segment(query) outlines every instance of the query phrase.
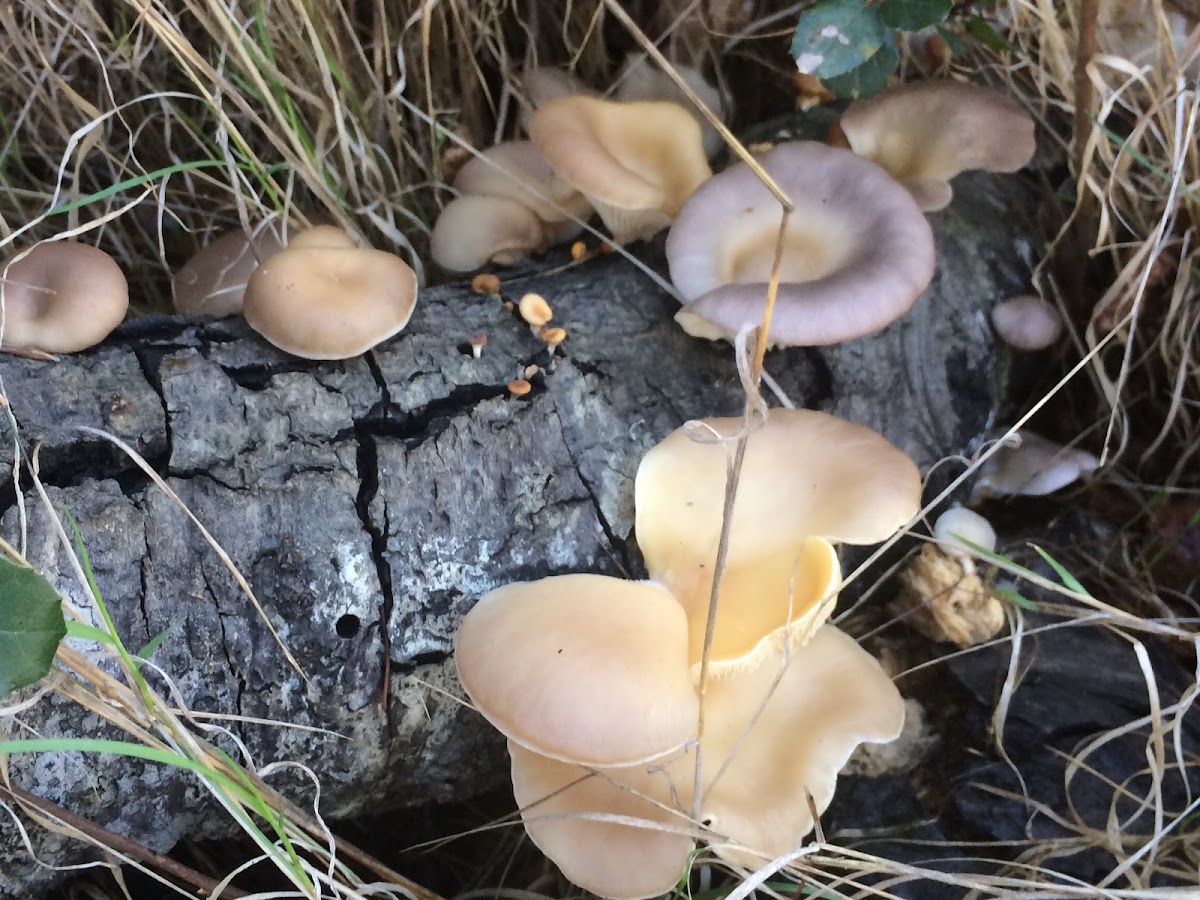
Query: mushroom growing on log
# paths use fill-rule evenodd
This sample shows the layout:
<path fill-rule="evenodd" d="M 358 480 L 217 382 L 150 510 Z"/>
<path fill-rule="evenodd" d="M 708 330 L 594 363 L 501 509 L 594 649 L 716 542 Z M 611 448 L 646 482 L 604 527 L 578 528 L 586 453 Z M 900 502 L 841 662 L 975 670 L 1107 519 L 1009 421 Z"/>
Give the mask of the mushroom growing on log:
<path fill-rule="evenodd" d="M 499 304 L 458 284 L 427 290 L 403 333 L 359 358 L 325 363 L 301 361 L 272 348 L 239 320 L 146 319 L 126 324 L 99 349 L 52 364 L 17 358 L 0 359 L 5 393 L 26 448 L 41 440 L 40 466 L 52 500 L 74 514 L 121 636 L 134 650 L 171 628 L 152 656 L 196 712 L 249 717 L 227 723 L 259 763 L 290 759 L 310 766 L 322 782 L 321 812 L 329 821 L 398 806 L 466 798 L 507 776 L 503 742 L 481 718 L 438 692 L 457 692 L 450 655 L 457 623 L 481 595 L 505 583 L 576 571 L 616 575 L 643 571 L 633 540 L 633 479 L 644 452 L 689 418 L 739 413 L 745 398 L 727 346 L 690 338 L 671 319 L 679 304 L 628 264 L 613 254 L 552 274 L 507 275 L 506 293 L 541 293 L 572 337 L 552 363 L 545 342 Z M 956 180 L 956 201 L 931 220 L 939 255 L 934 284 L 904 321 L 877 334 L 831 347 L 777 350 L 767 356 L 767 368 L 797 405 L 821 409 L 880 431 L 925 469 L 946 455 L 966 452 L 984 434 L 995 402 L 994 347 L 986 310 L 1027 286 L 1035 239 L 1014 229 L 1014 182 L 969 172 Z M 235 830 L 190 774 L 126 758 L 59 753 L 9 758 L 12 783 L 162 851 L 184 836 L 213 837 Z M 105 428 L 146 456 L 228 551 L 312 682 L 305 687 L 223 565 L 181 512 L 120 455 L 77 425 Z M 26 726 L 46 737 L 116 737 L 94 715 L 52 691 L 18 716 L 0 715 L 0 729 L 17 738 Z M 32 862 L 10 817 L 0 815 L 0 896 L 40 897 L 60 875 Z M 28 556 L 74 604 L 90 608 L 26 479 Z M 32 828 L 41 862 L 60 866 L 90 858 L 90 850 Z M 0 496 L 0 534 L 18 538 L 20 514 L 11 483 Z M 534 361 L 545 370 L 521 402 L 507 401 L 512 375 Z M 310 784 L 281 772 L 271 783 L 300 802 L 311 802 Z M 455 346 L 474 330 L 489 336 L 479 359 Z M 13 436 L 4 425 L 0 464 L 10 468 Z M 253 724 L 251 718 L 321 728 L 317 731 Z"/>

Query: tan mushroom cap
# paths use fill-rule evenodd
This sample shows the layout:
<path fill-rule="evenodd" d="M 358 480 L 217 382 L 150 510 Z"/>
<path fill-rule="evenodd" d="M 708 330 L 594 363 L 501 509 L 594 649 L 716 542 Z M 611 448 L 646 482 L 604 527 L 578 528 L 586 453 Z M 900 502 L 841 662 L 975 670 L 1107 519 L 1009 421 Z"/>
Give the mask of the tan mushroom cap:
<path fill-rule="evenodd" d="M 711 843 L 712 849 L 724 859 L 752 869 L 798 848 L 814 824 L 804 792 L 811 794 L 818 814 L 825 810 L 833 798 L 838 773 L 859 743 L 885 743 L 900 736 L 905 714 L 903 698 L 876 660 L 846 634 L 829 625 L 820 628 L 806 645 L 793 656 L 777 685 L 782 659 L 774 655 L 753 668 L 710 682 L 705 699 L 706 726 L 702 741 L 704 794 L 699 813 L 715 832 L 730 838 L 730 844 Z M 690 753 L 670 766 L 674 782 L 683 782 L 696 764 Z"/>
<path fill-rule="evenodd" d="M 674 102 L 684 107 L 697 121 L 701 128 L 703 145 L 707 156 L 712 157 L 724 146 L 721 136 L 670 77 L 643 53 L 630 53 L 619 75 L 616 99 L 623 102 L 638 101 L 655 101 Z M 723 121 L 728 122 L 732 103 L 694 67 L 676 64 L 674 69 L 698 98 Z"/>
<path fill-rule="evenodd" d="M 525 827 L 535 845 L 558 865 L 568 880 L 599 896 L 616 900 L 639 900 L 668 892 L 682 875 L 695 842 L 686 834 L 672 833 L 671 829 L 686 829 L 690 824 L 687 816 L 675 811 L 676 802 L 685 811 L 691 807 L 692 778 L 686 776 L 673 785 L 662 768 L 644 765 L 614 769 L 603 769 L 595 776 L 580 766 L 553 760 L 529 751 L 509 740 L 514 793 Z M 664 829 L 600 820 L 605 815 L 644 819 Z"/>
<path fill-rule="evenodd" d="M 510 141 L 493 146 L 465 164 L 452 184 L 463 195 L 481 195 L 505 198 L 527 207 L 545 223 L 555 225 L 553 241 L 566 240 L 578 233 L 581 228 L 572 218 L 587 218 L 591 212 L 591 205 L 583 195 L 562 178 L 558 177 L 539 155 L 530 141 Z"/>
<path fill-rule="evenodd" d="M 249 324 L 275 346 L 289 353 L 308 359 L 347 359 L 358 355 L 401 331 L 412 315 L 417 295 L 417 280 L 414 271 L 396 255 L 359 247 L 307 246 L 300 236 L 286 249 L 263 263 L 248 281 L 243 312 Z M 327 242 L 333 236 L 324 234 L 316 239 Z"/>
<path fill-rule="evenodd" d="M 555 172 L 588 197 L 617 242 L 623 243 L 652 235 L 671 223 L 686 199 L 711 175 L 704 150 L 700 128 L 690 113 L 677 104 L 657 102 L 618 103 L 579 95 L 550 100 L 532 114 L 529 133 L 539 154 Z"/>
<path fill-rule="evenodd" d="M 852 150 L 878 163 L 909 188 L 926 212 L 943 208 L 952 199 L 947 181 L 965 170 L 980 169 L 995 172 L 1014 172 L 1030 162 L 1036 149 L 1034 120 L 1013 98 L 984 87 L 951 80 L 931 80 L 895 86 L 870 99 L 851 102 L 839 124 Z"/>
<path fill-rule="evenodd" d="M 722 581 L 711 661 L 718 669 L 750 665 L 787 636 L 802 640 L 831 613 L 840 571 L 829 541 L 868 544 L 884 540 L 909 521 L 919 508 L 922 481 L 914 461 L 874 431 L 818 411 L 771 409 L 764 425 L 750 435 L 738 489 L 724 577 Z M 644 456 L 635 480 L 636 533 L 650 576 L 673 592 L 688 613 L 689 663 L 697 666 L 701 657 L 715 558 L 721 530 L 728 454 L 733 453 L 733 441 L 718 442 L 713 435 L 729 438 L 740 432 L 741 419 L 713 418 L 678 429 Z"/>
<path fill-rule="evenodd" d="M 287 245 L 288 249 L 306 249 L 313 248 L 336 249 L 354 249 L 360 246 L 351 235 L 343 229 L 332 225 L 317 225 L 306 229 L 290 237 Z"/>
<path fill-rule="evenodd" d="M 440 266 L 453 271 L 471 271 L 491 262 L 508 266 L 527 255 L 543 251 L 549 243 L 543 222 L 532 210 L 518 202 L 506 198 L 471 195 L 457 197 L 443 209 L 436 222 L 431 238 L 431 256 Z"/>
<path fill-rule="evenodd" d="M 25 348 L 53 354 L 78 352 L 98 344 L 122 322 L 128 307 L 128 285 L 121 268 L 108 254 L 90 245 L 67 240 L 37 244 L 23 257 L 0 268 L 0 286 L 4 309 L 3 346 L 8 349 Z"/>
<path fill-rule="evenodd" d="M 624 766 L 658 757 L 683 745 L 694 732 L 699 709 L 686 658 L 686 623 L 683 610 L 672 595 L 655 584 L 629 582 L 598 575 L 566 575 L 502 587 L 485 595 L 461 622 L 454 654 L 461 683 L 480 712 L 509 739 L 537 753 L 568 762 L 601 766 Z"/>
<path fill-rule="evenodd" d="M 262 261 L 283 249 L 284 243 L 276 227 L 267 226 L 250 238 L 241 230 L 232 231 L 215 239 L 192 256 L 171 278 L 176 312 L 195 315 L 222 316 L 241 313 L 246 283 Z"/>

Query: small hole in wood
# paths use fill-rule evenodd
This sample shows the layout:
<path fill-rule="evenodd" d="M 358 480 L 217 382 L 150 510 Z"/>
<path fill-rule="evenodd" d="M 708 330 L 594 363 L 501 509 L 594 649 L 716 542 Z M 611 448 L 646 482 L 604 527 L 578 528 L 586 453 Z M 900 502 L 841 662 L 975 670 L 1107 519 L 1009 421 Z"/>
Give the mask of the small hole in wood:
<path fill-rule="evenodd" d="M 338 636 L 344 638 L 351 638 L 357 635 L 361 627 L 361 623 L 358 616 L 351 614 L 345 614 L 339 618 L 335 626 Z"/>

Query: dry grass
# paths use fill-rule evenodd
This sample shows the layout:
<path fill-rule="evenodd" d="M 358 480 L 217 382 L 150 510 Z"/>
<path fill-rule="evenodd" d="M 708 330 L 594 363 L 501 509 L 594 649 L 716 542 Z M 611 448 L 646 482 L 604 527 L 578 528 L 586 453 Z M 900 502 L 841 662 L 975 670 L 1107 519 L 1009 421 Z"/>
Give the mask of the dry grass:
<path fill-rule="evenodd" d="M 633 40 L 595 0 L 563 4 L 459 0 L 426 4 L 385 0 L 220 2 L 216 0 L 18 0 L 0 9 L 6 51 L 0 57 L 0 256 L 44 238 L 76 233 L 114 253 L 129 275 L 142 309 L 166 309 L 170 273 L 213 233 L 273 217 L 335 222 L 379 247 L 398 248 L 420 272 L 429 227 L 448 194 L 443 174 L 456 139 L 478 148 L 515 133 L 523 102 L 519 73 L 532 64 L 568 64 L 591 85 L 606 86 Z M 1117 629 L 1136 647 L 1148 633 L 1189 641 L 1196 633 L 1193 588 L 1162 569 L 1173 553 L 1163 511 L 1193 523 L 1200 491 L 1200 242 L 1196 231 L 1200 204 L 1200 104 L 1195 47 L 1141 59 L 1103 14 L 1096 36 L 1100 51 L 1078 78 L 1079 3 L 1002 0 L 997 16 L 1009 26 L 1010 53 L 977 46 L 951 66 L 957 73 L 1007 84 L 1048 127 L 1064 176 L 1049 188 L 1068 198 L 1062 220 L 1050 223 L 1051 251 L 1038 270 L 1038 287 L 1066 313 L 1073 335 L 1062 371 L 1080 374 L 1029 405 L 1060 411 L 1060 440 L 1081 439 L 1107 459 L 1098 489 L 1074 500 L 1123 525 L 1115 552 L 1063 547 L 1061 557 L 1092 589 L 1016 572 L 1046 589 L 1039 607 L 1063 621 Z M 1197 687 L 1124 727 L 1145 740 L 1147 769 L 1113 788 L 1114 827 L 1097 832 L 1066 810 L 1050 810 L 1074 836 L 1016 849 L 1018 860 L 997 871 L 992 848 L 938 847 L 942 857 L 963 857 L 978 875 L 942 875 L 819 842 L 753 876 L 738 872 L 719 893 L 791 895 L 797 882 L 830 895 L 893 896 L 885 884 L 863 888 L 866 876 L 950 882 L 980 896 L 1094 897 L 1102 887 L 1067 883 L 1042 866 L 1056 855 L 1103 846 L 1119 861 L 1103 896 L 1152 898 L 1154 875 L 1194 876 L 1200 853 L 1195 804 L 1168 811 L 1154 790 L 1171 771 L 1197 764 L 1172 748 Z M 695 27 L 694 3 L 623 3 L 639 26 L 684 61 L 716 58 L 748 121 L 785 96 L 789 69 L 783 50 L 798 7 L 762 0 L 742 6 L 711 1 L 707 26 Z M 162 741 L 146 733 L 132 671 L 124 684 L 71 658 L 81 679 L 52 685 L 104 710 L 147 747 Z M 172 711 L 153 707 L 191 757 L 218 767 Z M 1085 771 L 1116 731 L 1083 741 L 1072 754 L 1068 780 Z M 1165 0 L 1135 5 L 1158 39 L 1171 32 Z M 1005 709 L 1021 675 L 1014 669 L 994 713 L 996 749 L 1003 756 Z M 1144 815 L 1122 819 L 1116 805 L 1140 774 L 1152 786 L 1133 798 Z M 558 895 L 561 885 L 541 878 L 498 896 Z M 1017 610 L 1009 643 L 1018 648 L 1030 635 Z M 1156 673 L 1142 652 L 1148 697 L 1157 695 Z M 1072 124 L 1081 105 L 1092 113 L 1072 141 Z M 322 842 L 290 831 L 319 860 Z"/>

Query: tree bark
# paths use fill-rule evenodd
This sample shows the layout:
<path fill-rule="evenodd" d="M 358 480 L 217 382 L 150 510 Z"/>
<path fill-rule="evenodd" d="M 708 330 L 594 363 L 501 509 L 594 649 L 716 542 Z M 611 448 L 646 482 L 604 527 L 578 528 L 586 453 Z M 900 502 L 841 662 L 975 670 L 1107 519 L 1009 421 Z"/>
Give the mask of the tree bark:
<path fill-rule="evenodd" d="M 279 353 L 237 320 L 203 321 L 161 317 L 130 322 L 99 349 L 50 364 L 9 357 L 0 361 L 3 388 L 26 451 L 40 441 L 40 468 L 53 502 L 75 516 L 121 638 L 134 651 L 168 630 L 153 656 L 189 708 L 236 733 L 257 765 L 289 759 L 309 766 L 321 780 L 321 813 L 330 820 L 388 807 L 464 798 L 504 777 L 508 761 L 496 734 L 460 703 L 450 655 L 457 622 L 483 592 L 508 582 L 579 570 L 639 576 L 643 569 L 633 538 L 633 479 L 641 454 L 688 418 L 741 412 L 744 397 L 729 347 L 688 338 L 671 320 L 677 304 L 631 265 L 613 255 L 573 267 L 508 274 L 504 293 L 541 292 L 570 336 L 558 359 L 501 303 L 456 284 L 425 290 L 407 330 L 368 355 L 345 362 L 309 363 Z M 926 467 L 948 455 L 969 452 L 983 436 L 996 405 L 995 351 L 987 313 L 994 302 L 1027 289 L 1035 240 L 1018 228 L 1013 179 L 968 174 L 956 180 L 953 206 L 931 217 L 940 251 L 935 282 L 910 314 L 878 335 L 827 348 L 772 351 L 766 367 L 797 405 L 820 408 L 879 430 Z M 118 757 L 48 752 L 8 759 L 13 783 L 161 851 L 180 839 L 228 834 L 235 829 L 188 773 Z M 24 521 L 11 483 L 0 497 L 3 530 L 76 606 L 92 610 L 23 475 Z M 301 681 L 230 574 L 185 516 L 129 460 L 75 425 L 105 428 L 142 452 L 230 554 L 311 682 Z M 29 708 L 0 716 L 7 737 L 118 737 L 94 715 L 52 691 Z M 0 896 L 38 897 L 57 877 L 32 862 L 10 815 L 0 814 Z M 31 827 L 38 859 L 59 866 L 93 857 L 95 851 Z M 531 395 L 515 400 L 505 386 L 531 363 L 540 366 Z M 312 788 L 285 775 L 271 781 L 309 805 Z M 77 642 L 78 649 L 112 672 L 112 661 L 96 645 Z M 480 359 L 464 346 L 473 330 L 489 335 Z M 14 435 L 5 425 L 1 461 L 11 468 Z M 283 724 L 220 719 L 227 714 Z"/>

